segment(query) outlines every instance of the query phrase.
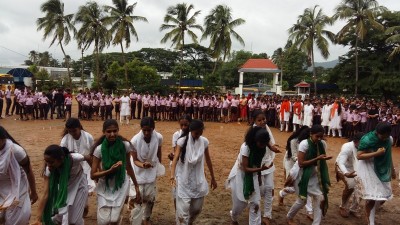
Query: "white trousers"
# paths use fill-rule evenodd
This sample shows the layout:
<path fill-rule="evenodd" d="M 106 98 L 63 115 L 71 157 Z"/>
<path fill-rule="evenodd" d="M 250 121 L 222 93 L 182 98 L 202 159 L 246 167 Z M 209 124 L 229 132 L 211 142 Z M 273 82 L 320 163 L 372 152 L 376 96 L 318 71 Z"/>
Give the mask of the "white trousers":
<path fill-rule="evenodd" d="M 185 225 L 192 224 L 200 213 L 201 213 L 203 204 L 204 202 L 204 197 L 196 198 L 181 198 L 178 196 L 176 196 L 176 224 L 179 225 Z"/>
<path fill-rule="evenodd" d="M 24 201 L 22 205 L 23 206 L 11 206 L 1 213 L 0 217 L 1 219 L 2 216 L 5 221 L 4 225 L 24 224 L 29 224 L 29 220 L 31 215 L 31 204 L 30 199 L 28 194 L 25 194 L 20 200 Z"/>
<path fill-rule="evenodd" d="M 266 174 L 261 176 L 262 181 L 262 185 L 260 191 L 261 197 L 264 201 L 264 212 L 263 217 L 268 217 L 266 218 L 272 219 L 272 206 L 274 195 L 273 197 L 274 185 L 274 179 L 273 181 L 274 176 L 274 172 L 270 172 L 272 173 Z"/>
<path fill-rule="evenodd" d="M 154 181 L 153 183 L 145 184 L 140 184 L 139 187 L 140 195 L 143 203 L 139 204 L 135 203 L 133 208 L 131 212 L 131 224 L 134 225 L 141 224 L 143 220 L 149 220 L 151 216 L 156 196 L 156 184 Z"/>
<path fill-rule="evenodd" d="M 249 203 L 242 201 L 237 198 L 235 188 L 237 187 L 233 184 L 231 188 L 232 190 L 232 209 L 230 212 L 232 221 L 237 222 L 240 215 L 246 208 L 248 205 L 249 207 L 249 220 L 248 224 L 251 225 L 260 225 L 261 223 L 261 213 L 259 207 L 260 209 L 260 201 L 254 202 L 249 202 Z"/>
<path fill-rule="evenodd" d="M 320 205 L 320 204 L 324 199 L 323 195 L 313 195 L 311 196 L 312 200 L 313 212 L 313 221 L 312 225 L 318 225 L 321 223 L 322 217 L 322 211 Z M 297 198 L 296 202 L 293 204 L 288 213 L 287 216 L 288 219 L 293 219 L 300 209 L 304 207 L 306 204 L 306 200 L 304 199 Z"/>

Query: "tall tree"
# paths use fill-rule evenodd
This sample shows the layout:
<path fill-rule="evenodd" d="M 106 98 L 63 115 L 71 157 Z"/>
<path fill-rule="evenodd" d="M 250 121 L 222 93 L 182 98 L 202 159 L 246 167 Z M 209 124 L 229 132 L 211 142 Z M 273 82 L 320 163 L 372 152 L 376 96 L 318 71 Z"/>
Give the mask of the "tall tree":
<path fill-rule="evenodd" d="M 213 71 L 214 74 L 218 60 L 223 56 L 223 61 L 230 56 L 231 52 L 232 43 L 231 36 L 239 42 L 243 47 L 245 44 L 243 38 L 233 29 L 245 23 L 245 20 L 241 18 L 235 19 L 232 18 L 232 13 L 231 8 L 225 5 L 218 5 L 213 9 L 211 10 L 210 14 L 205 17 L 204 24 L 205 29 L 202 36 L 202 40 L 210 36 L 210 43 L 209 47 L 215 60 L 215 65 Z"/>
<path fill-rule="evenodd" d="M 124 51 L 123 43 L 125 40 L 125 47 L 128 48 L 131 42 L 131 35 L 138 41 L 138 35 L 136 30 L 134 26 L 134 21 L 139 21 L 148 22 L 146 18 L 141 16 L 134 16 L 132 15 L 137 3 L 130 5 L 128 4 L 128 0 L 112 0 L 114 6 L 105 6 L 105 10 L 110 13 L 107 19 L 111 21 L 112 25 L 109 31 L 114 35 L 112 43 L 114 45 L 120 45 L 122 54 L 122 60 L 124 65 L 125 71 L 125 81 L 128 85 L 128 70 L 126 66 L 126 61 Z"/>
<path fill-rule="evenodd" d="M 329 44 L 327 38 L 334 42 L 335 36 L 331 31 L 325 30 L 325 27 L 332 24 L 332 19 L 327 16 L 323 14 L 322 9 L 317 9 L 320 7 L 317 5 L 313 8 L 309 8 L 305 9 L 303 14 L 298 17 L 297 23 L 292 26 L 289 30 L 290 35 L 288 39 L 293 40 L 293 46 L 297 47 L 303 51 L 308 54 L 308 57 L 311 62 L 313 70 L 314 88 L 314 94 L 317 95 L 317 85 L 316 87 L 317 76 L 315 66 L 314 47 L 317 47 L 323 57 L 327 59 L 329 55 Z"/>
<path fill-rule="evenodd" d="M 185 33 L 187 33 L 194 43 L 198 43 L 197 39 L 197 35 L 191 29 L 196 29 L 202 31 L 204 30 L 200 25 L 196 23 L 196 18 L 200 13 L 202 11 L 195 11 L 192 16 L 190 14 L 194 7 L 192 4 L 188 5 L 185 3 L 180 3 L 174 6 L 170 6 L 167 10 L 167 13 L 164 18 L 164 23 L 160 27 L 160 31 L 171 30 L 161 39 L 161 43 L 165 43 L 169 40 L 171 40 L 173 46 L 181 51 L 181 64 L 183 64 L 183 48 L 185 44 Z M 180 74 L 180 78 L 183 76 Z"/>
<path fill-rule="evenodd" d="M 393 50 L 390 54 L 389 56 L 389 60 L 391 60 L 397 55 L 400 53 L 400 26 L 392 26 L 394 27 L 389 27 L 385 32 L 386 34 L 391 35 L 390 37 L 386 39 L 386 42 L 389 43 L 394 44 Z"/>
<path fill-rule="evenodd" d="M 47 39 L 49 36 L 53 36 L 50 46 L 56 42 L 59 44 L 65 59 L 67 55 L 64 50 L 63 43 L 66 45 L 71 41 L 71 32 L 75 33 L 76 31 L 72 21 L 74 14 L 64 14 L 64 4 L 59 0 L 49 0 L 40 6 L 41 12 L 47 14 L 43 17 L 37 19 L 37 30 L 44 30 L 43 39 Z M 69 84 L 72 85 L 70 70 L 70 65 L 68 61 L 67 65 Z"/>
<path fill-rule="evenodd" d="M 96 67 L 95 84 L 99 84 L 100 80 L 100 75 L 99 54 L 105 47 L 110 45 L 111 39 L 111 35 L 107 28 L 110 23 L 101 7 L 95 2 L 91 1 L 80 7 L 75 17 L 75 23 L 81 23 L 81 26 L 77 33 L 78 39 L 79 44 L 83 46 L 83 49 L 87 49 L 94 41 L 94 50 L 96 57 Z"/>
<path fill-rule="evenodd" d="M 31 50 L 29 53 L 29 57 L 30 61 L 34 64 L 37 64 L 39 59 L 38 51 L 37 53 L 35 50 Z"/>
<path fill-rule="evenodd" d="M 356 80 L 355 85 L 355 95 L 357 95 L 358 91 L 359 70 L 358 65 L 358 51 L 359 41 L 363 41 L 367 34 L 368 29 L 372 28 L 380 30 L 383 30 L 383 25 L 376 21 L 376 13 L 386 9 L 379 5 L 377 0 L 342 0 L 342 2 L 337 6 L 335 10 L 335 15 L 332 17 L 335 19 L 347 20 L 347 22 L 343 28 L 338 32 L 337 37 L 340 42 L 345 36 L 355 36 L 355 67 L 355 76 Z"/>

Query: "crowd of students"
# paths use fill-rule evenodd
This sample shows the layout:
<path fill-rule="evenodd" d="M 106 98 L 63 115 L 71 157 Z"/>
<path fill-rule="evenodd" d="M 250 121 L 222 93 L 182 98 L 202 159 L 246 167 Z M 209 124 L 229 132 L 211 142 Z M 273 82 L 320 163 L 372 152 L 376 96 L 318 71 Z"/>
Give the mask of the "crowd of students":
<path fill-rule="evenodd" d="M 332 159 L 324 139 L 327 134 L 351 137 L 351 141 L 344 145 L 336 160 L 335 172 L 337 180 L 345 183 L 341 205 L 338 210 L 343 217 L 355 216 L 361 217 L 360 201 L 365 200 L 365 215 L 369 225 L 375 225 L 375 211 L 384 202 L 392 197 L 391 180 L 396 177 L 392 157 L 392 145 L 396 143 L 396 122 L 390 121 L 381 116 L 397 109 L 390 100 L 376 108 L 376 102 L 353 99 L 347 100 L 336 98 L 305 100 L 283 97 L 281 102 L 276 100 L 276 118 L 272 122 L 269 109 L 262 107 L 252 107 L 256 102 L 273 102 L 274 96 L 263 96 L 255 99 L 251 97 L 245 104 L 246 116 L 242 117 L 243 108 L 237 111 L 243 120 L 248 120 L 251 125 L 244 136 L 244 142 L 240 147 L 237 159 L 225 183 L 226 188 L 231 189 L 232 202 L 231 219 L 232 224 L 238 224 L 238 219 L 244 210 L 249 207 L 249 224 L 270 224 L 274 189 L 275 155 L 280 153 L 269 125 L 279 127 L 282 131 L 292 129 L 294 133 L 288 138 L 284 160 L 285 186 L 279 193 L 279 203 L 282 204 L 286 195 L 294 193 L 298 196 L 287 214 L 287 224 L 293 225 L 296 214 L 306 205 L 308 217 L 313 220 L 312 225 L 320 224 L 329 207 L 328 196 L 330 183 L 329 170 L 326 161 Z M 157 177 L 165 174 L 162 158 L 163 135 L 155 131 L 155 118 L 163 119 L 162 114 L 152 113 L 152 103 L 144 107 L 146 93 L 139 104 L 138 95 L 133 92 L 114 99 L 108 95 L 110 105 L 104 102 L 106 111 L 108 106 L 120 109 L 121 122 L 105 116 L 102 129 L 103 135 L 94 141 L 94 137 L 84 130 L 78 118 L 66 118 L 64 133 L 59 145 L 50 145 L 44 150 L 43 195 L 38 198 L 34 177 L 28 156 L 23 147 L 0 125 L 0 181 L 0 191 L 1 219 L 6 224 L 27 224 L 31 214 L 31 205 L 40 199 L 34 224 L 84 224 L 84 217 L 88 212 L 88 196 L 95 191 L 97 195 L 97 224 L 120 224 L 124 204 L 129 196 L 130 224 L 151 224 L 152 209 L 156 203 L 157 193 Z M 210 188 L 205 175 L 205 164 L 209 169 L 211 189 L 218 188 L 209 151 L 210 142 L 203 135 L 204 125 L 203 120 L 213 120 L 213 116 L 200 111 L 186 105 L 176 116 L 181 129 L 172 136 L 173 149 L 168 156 L 170 160 L 170 176 L 175 206 L 176 224 L 193 224 L 200 212 Z M 119 125 L 129 123 L 129 118 L 140 118 L 140 131 L 129 140 L 119 135 Z M 80 104 L 79 111 L 82 119 L 90 119 L 93 111 L 85 109 L 85 102 L 91 99 L 82 92 L 75 97 Z M 222 121 L 227 122 L 232 118 L 232 101 L 238 100 L 238 96 L 229 99 L 229 94 L 224 97 L 228 112 L 221 111 Z M 368 109 L 365 121 L 354 119 L 364 107 Z M 68 98 L 70 94 L 59 89 L 54 95 Z M 63 118 L 64 105 L 60 105 L 58 117 Z M 182 95 L 181 99 L 200 98 Z M 136 112 L 130 115 L 122 110 Z M 121 100 L 119 104 L 114 103 L 116 99 Z M 168 97 L 174 100 L 177 96 Z M 328 116 L 323 113 L 329 111 Z"/>

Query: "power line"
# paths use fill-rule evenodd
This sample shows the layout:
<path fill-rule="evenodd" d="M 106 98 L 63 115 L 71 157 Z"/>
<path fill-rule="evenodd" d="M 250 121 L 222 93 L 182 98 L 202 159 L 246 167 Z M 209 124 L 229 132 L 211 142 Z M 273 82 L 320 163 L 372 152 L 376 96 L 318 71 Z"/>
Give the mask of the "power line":
<path fill-rule="evenodd" d="M 16 54 L 20 55 L 26 58 L 29 58 L 29 56 L 23 54 L 10 49 L 4 46 L 0 45 L 0 47 L 1 47 Z"/>

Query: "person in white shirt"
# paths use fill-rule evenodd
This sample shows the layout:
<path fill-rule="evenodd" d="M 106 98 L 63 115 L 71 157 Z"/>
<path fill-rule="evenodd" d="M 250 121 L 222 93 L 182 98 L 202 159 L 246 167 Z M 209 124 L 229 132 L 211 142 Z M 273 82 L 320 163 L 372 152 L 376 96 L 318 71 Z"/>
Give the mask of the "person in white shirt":
<path fill-rule="evenodd" d="M 204 164 L 206 163 L 210 172 L 211 182 L 211 187 L 213 190 L 217 188 L 217 184 L 214 175 L 213 168 L 209 152 L 209 143 L 208 139 L 202 136 L 204 128 L 204 123 L 200 120 L 192 120 L 189 126 L 189 133 L 185 136 L 178 139 L 177 144 L 178 147 L 172 164 L 171 177 L 171 184 L 176 187 L 176 225 L 189 225 L 193 224 L 196 218 L 201 212 L 204 201 L 204 197 L 208 194 L 209 190 L 204 171 Z M 177 178 L 177 183 L 174 182 Z M 177 170 L 178 174 L 175 173 Z"/>
<path fill-rule="evenodd" d="M 309 99 L 305 99 L 304 103 L 303 112 L 303 126 L 306 126 L 311 127 L 313 125 L 314 107 L 311 103 L 310 105 L 310 101 Z"/>
<path fill-rule="evenodd" d="M 342 145 L 341 150 L 338 156 L 337 156 L 335 169 L 337 181 L 344 181 L 345 187 L 342 193 L 342 201 L 340 207 L 340 215 L 345 218 L 349 217 L 350 213 L 359 219 L 361 217 L 360 212 L 360 203 L 362 196 L 360 186 L 356 184 L 357 179 L 354 178 L 358 175 L 356 173 L 357 163 L 357 150 L 360 140 L 364 133 L 356 133 L 351 141 L 346 143 Z M 352 204 L 350 206 L 350 199 L 352 200 Z"/>
<path fill-rule="evenodd" d="M 330 119 L 331 107 L 330 101 L 331 100 L 327 99 L 323 107 L 322 106 L 321 120 L 321 124 L 324 128 L 325 132 L 323 133 L 326 135 L 328 135 L 328 131 Z"/>
<path fill-rule="evenodd" d="M 158 174 L 158 170 L 162 170 L 163 166 L 161 164 L 161 151 L 163 136 L 159 133 L 155 131 L 155 123 L 152 117 L 143 117 L 140 124 L 142 130 L 132 138 L 131 142 L 133 146 L 132 159 L 133 163 L 133 167 L 139 187 L 139 191 L 141 198 L 141 202 L 135 202 L 133 210 L 132 209 L 130 219 L 132 225 L 141 224 L 147 225 L 151 224 L 150 220 L 156 197 L 156 177 L 163 174 Z"/>

